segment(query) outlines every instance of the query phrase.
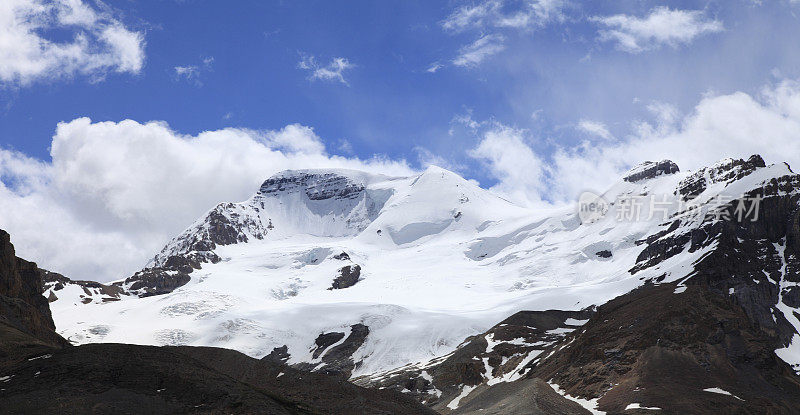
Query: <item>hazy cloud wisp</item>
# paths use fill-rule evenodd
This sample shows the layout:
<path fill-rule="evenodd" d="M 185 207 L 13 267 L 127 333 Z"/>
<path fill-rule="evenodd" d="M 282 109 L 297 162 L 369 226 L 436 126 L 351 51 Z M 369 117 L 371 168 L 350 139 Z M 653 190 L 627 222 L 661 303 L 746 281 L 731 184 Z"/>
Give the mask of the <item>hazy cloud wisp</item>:
<path fill-rule="evenodd" d="M 646 17 L 639 17 L 623 14 L 601 17 L 597 16 L 589 19 L 603 27 L 599 32 L 599 40 L 614 43 L 617 49 L 631 53 L 636 53 L 664 46 L 676 47 L 688 44 L 701 35 L 722 32 L 724 28 L 721 21 L 707 17 L 703 11 L 697 10 L 685 10 L 671 9 L 663 6 L 654 8 Z"/>

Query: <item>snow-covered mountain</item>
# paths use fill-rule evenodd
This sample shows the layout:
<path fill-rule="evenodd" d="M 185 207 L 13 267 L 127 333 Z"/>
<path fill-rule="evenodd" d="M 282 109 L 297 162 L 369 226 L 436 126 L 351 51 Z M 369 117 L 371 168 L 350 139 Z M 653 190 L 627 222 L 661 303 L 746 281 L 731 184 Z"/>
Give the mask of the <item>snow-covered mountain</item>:
<path fill-rule="evenodd" d="M 607 191 L 592 198 L 604 212 L 587 218 L 584 206 L 547 210 L 521 208 L 446 170 L 434 166 L 414 177 L 389 177 L 344 170 L 287 171 L 267 179 L 254 196 L 241 203 L 221 203 L 166 245 L 141 272 L 123 281 L 95 287 L 55 279 L 45 284 L 58 332 L 75 343 L 108 342 L 167 345 L 207 345 L 236 349 L 254 357 L 287 362 L 301 368 L 351 376 L 361 383 L 418 393 L 405 385 L 385 381 L 395 375 L 418 380 L 422 392 L 446 411 L 458 408 L 476 388 L 517 381 L 573 338 L 597 307 L 644 284 L 679 284 L 675 296 L 702 278 L 704 283 L 740 304 L 752 320 L 774 333 L 780 358 L 796 367 L 800 362 L 800 282 L 797 255 L 799 179 L 786 164 L 767 165 L 756 155 L 747 160 L 728 159 L 697 171 L 682 171 L 671 161 L 643 163 L 630 171 Z M 430 376 L 438 365 L 462 354 L 481 367 L 472 380 Z M 557 317 L 535 317 L 536 324 L 498 323 L 521 311 L 539 312 L 563 310 Z M 724 268 L 737 255 L 747 257 L 748 267 Z M 521 327 L 534 334 L 509 333 L 503 324 Z M 463 348 L 481 338 L 478 352 Z M 509 351 L 503 358 L 491 354 L 499 350 Z"/>

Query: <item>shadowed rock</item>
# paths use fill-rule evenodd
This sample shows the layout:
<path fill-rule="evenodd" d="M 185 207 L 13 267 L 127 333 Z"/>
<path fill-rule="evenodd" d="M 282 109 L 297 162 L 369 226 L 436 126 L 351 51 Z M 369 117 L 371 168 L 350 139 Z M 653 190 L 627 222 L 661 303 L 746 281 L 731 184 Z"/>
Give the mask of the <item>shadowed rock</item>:
<path fill-rule="evenodd" d="M 335 278 L 329 290 L 338 289 L 342 289 L 350 287 L 354 285 L 358 282 L 360 275 L 361 269 L 362 268 L 358 265 L 347 266 L 343 267 L 339 270 L 340 274 L 337 278 Z"/>
<path fill-rule="evenodd" d="M 651 179 L 661 175 L 679 173 L 679 167 L 673 162 L 669 160 L 662 160 L 664 161 L 657 162 L 647 161 L 640 164 L 629 171 L 623 178 L 624 181 L 631 182 L 636 182 L 648 179 Z"/>

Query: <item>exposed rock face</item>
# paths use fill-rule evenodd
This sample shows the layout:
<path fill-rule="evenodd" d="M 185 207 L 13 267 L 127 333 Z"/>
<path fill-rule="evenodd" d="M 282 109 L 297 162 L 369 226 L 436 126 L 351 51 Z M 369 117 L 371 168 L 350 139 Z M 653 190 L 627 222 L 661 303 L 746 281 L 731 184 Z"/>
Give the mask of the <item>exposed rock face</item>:
<path fill-rule="evenodd" d="M 636 182 L 652 178 L 666 174 L 673 174 L 679 172 L 679 167 L 673 162 L 669 160 L 662 160 L 664 161 L 657 162 L 647 161 L 640 164 L 629 171 L 622 179 L 629 182 Z"/>
<path fill-rule="evenodd" d="M 169 293 L 189 282 L 191 278 L 188 274 L 177 270 L 167 270 L 160 268 L 148 268 L 139 271 L 124 281 L 123 285 L 129 293 L 143 297 L 165 294 Z"/>
<path fill-rule="evenodd" d="M 752 155 L 748 160 L 738 159 L 725 159 L 712 166 L 700 169 L 682 181 L 679 185 L 678 194 L 680 194 L 684 200 L 690 200 L 706 190 L 709 185 L 723 182 L 727 184 L 744 177 L 748 175 L 757 169 L 766 166 L 764 160 L 758 155 Z"/>
<path fill-rule="evenodd" d="M 340 275 L 335 278 L 330 289 L 342 289 L 350 287 L 356 284 L 360 278 L 361 268 L 359 265 L 349 265 L 342 267 L 339 271 Z"/>
<path fill-rule="evenodd" d="M 789 366 L 775 355 L 774 350 L 782 345 L 777 338 L 762 330 L 735 301 L 715 293 L 705 285 L 678 286 L 671 284 L 647 285 L 612 300 L 598 308 L 585 324 L 555 342 L 546 344 L 543 350 L 520 350 L 528 362 L 521 378 L 493 381 L 480 378 L 480 370 L 472 370 L 472 375 L 458 380 L 465 385 L 475 382 L 467 394 L 460 397 L 456 410 L 449 412 L 446 405 L 455 394 L 444 392 L 440 401 L 428 402 L 441 412 L 457 414 L 465 413 L 516 414 L 586 413 L 563 398 L 543 381 L 548 381 L 568 396 L 594 402 L 596 409 L 610 414 L 638 412 L 626 408 L 659 408 L 662 413 L 716 414 L 721 413 L 762 414 L 791 414 L 800 412 L 800 379 Z M 437 370 L 442 364 L 437 362 L 425 369 L 429 372 Z M 406 384 L 406 389 L 423 382 L 411 379 Z M 491 361 L 478 358 L 475 365 L 485 362 L 488 370 Z M 458 350 L 467 350 L 468 344 Z"/>
<path fill-rule="evenodd" d="M 553 355 L 543 360 L 529 373 L 527 377 L 552 380 L 570 395 L 590 399 L 599 397 L 598 410 L 620 413 L 630 404 L 637 403 L 644 407 L 659 407 L 670 413 L 716 414 L 721 413 L 798 413 L 800 409 L 800 380 L 786 363 L 777 358 L 773 351 L 781 344 L 760 329 L 735 302 L 717 294 L 702 284 L 676 290 L 675 283 L 658 286 L 646 286 L 604 304 L 582 329 L 569 336 L 566 342 L 552 351 Z M 738 397 L 702 391 L 709 388 L 718 388 Z"/>
<path fill-rule="evenodd" d="M 340 252 L 342 253 L 333 256 L 334 259 L 341 260 L 350 260 L 350 256 L 345 252 Z"/>
<path fill-rule="evenodd" d="M 490 385 L 510 382 L 522 379 L 534 364 L 535 358 L 554 344 L 558 344 L 569 333 L 575 330 L 592 315 L 593 310 L 573 311 L 548 310 L 544 311 L 521 311 L 499 323 L 483 334 L 469 338 L 454 352 L 421 365 L 407 366 L 394 371 L 379 373 L 354 379 L 356 384 L 403 391 L 437 410 L 448 411 L 448 405 L 461 394 L 465 387 L 476 387 L 475 391 L 469 394 L 470 399 L 479 394 Z M 499 397 L 489 398 L 493 393 L 484 397 L 486 401 L 497 403 L 503 399 Z M 556 401 L 564 400 L 560 396 Z M 462 403 L 469 402 L 463 398 Z"/>
<path fill-rule="evenodd" d="M 363 184 L 354 182 L 347 177 L 333 173 L 323 173 L 319 174 L 312 173 L 308 174 L 295 174 L 281 175 L 267 179 L 262 185 L 259 193 L 263 195 L 268 195 L 280 192 L 287 193 L 300 192 L 304 192 L 309 199 L 313 200 L 336 199 L 353 199 L 358 197 L 366 188 Z"/>
<path fill-rule="evenodd" d="M 514 383 L 502 383 L 480 392 L 476 392 L 475 396 L 450 414 L 506 415 L 590 415 L 591 413 L 580 404 L 566 399 L 557 393 L 550 385 L 539 379 L 524 379 Z"/>
<path fill-rule="evenodd" d="M 296 368 L 345 378 L 349 378 L 353 370 L 360 366 L 360 362 L 354 362 L 353 355 L 364 343 L 369 333 L 369 326 L 359 323 L 351 326 L 349 334 L 338 332 L 321 333 L 315 341 L 315 347 L 312 351 L 313 363 L 302 363 L 295 365 Z M 276 356 L 280 354 L 280 349 L 276 348 L 273 352 Z"/>
<path fill-rule="evenodd" d="M 312 353 L 313 359 L 317 359 L 325 350 L 332 345 L 337 343 L 345 337 L 345 333 L 341 332 L 331 332 L 320 334 L 315 341 L 315 348 Z"/>
<path fill-rule="evenodd" d="M 135 295 L 141 297 L 164 294 L 171 292 L 190 281 L 189 273 L 193 271 L 192 264 L 182 257 L 170 257 L 164 267 L 146 268 L 137 272 L 123 281 L 119 281 L 112 284 L 104 284 L 93 281 L 72 280 L 60 274 L 45 270 L 39 269 L 42 280 L 43 291 L 50 302 L 57 301 L 61 290 L 68 286 L 77 286 L 84 292 L 80 296 L 82 303 L 118 301 L 124 296 Z"/>
<path fill-rule="evenodd" d="M 47 296 L 49 303 L 58 300 L 58 292 L 70 285 L 77 285 L 85 292 L 81 296 L 82 302 L 92 302 L 96 300 L 100 302 L 117 301 L 123 296 L 128 294 L 123 288 L 118 285 L 108 285 L 92 281 L 72 280 L 60 274 L 39 268 L 39 272 L 41 276 L 43 288 L 43 293 Z"/>
<path fill-rule="evenodd" d="M 141 297 L 166 294 L 187 283 L 191 280 L 190 274 L 205 263 L 217 263 L 222 260 L 214 251 L 218 246 L 222 246 L 247 242 L 251 239 L 263 239 L 269 230 L 270 224 L 264 224 L 260 219 L 258 207 L 249 204 L 221 203 L 214 208 L 201 220 L 173 240 L 144 268 L 118 285 L 133 294 Z"/>
<path fill-rule="evenodd" d="M 209 212 L 206 216 L 173 240 L 154 258 L 150 265 L 151 268 L 165 268 L 179 266 L 184 267 L 183 272 L 189 274 L 187 266 L 193 269 L 199 269 L 202 263 L 215 263 L 220 261 L 219 257 L 214 251 L 217 247 L 244 242 L 248 242 L 250 238 L 263 239 L 268 231 L 267 226 L 260 220 L 258 207 L 249 204 L 227 203 L 221 203 Z"/>
<path fill-rule="evenodd" d="M 656 266 L 668 259 L 684 252 L 695 252 L 701 249 L 711 250 L 695 264 L 695 274 L 686 281 L 686 285 L 703 285 L 720 295 L 732 297 L 759 326 L 786 346 L 796 332 L 787 319 L 796 318 L 790 310 L 784 309 L 783 305 L 791 307 L 795 294 L 794 283 L 800 281 L 800 245 L 798 221 L 800 214 L 800 176 L 792 174 L 768 180 L 759 188 L 750 190 L 740 198 L 724 204 L 715 216 L 678 215 L 667 225 L 665 230 L 639 242 L 646 245 L 637 259 L 637 265 L 631 269 L 633 273 Z M 750 174 L 764 163 L 759 156 L 753 156 L 746 162 L 742 160 L 730 160 L 720 163 L 706 176 L 710 182 L 717 180 L 735 180 Z M 748 208 L 754 199 L 759 199 L 758 216 L 740 220 L 738 210 L 742 204 Z"/>
<path fill-rule="evenodd" d="M 603 250 L 596 252 L 596 255 L 601 258 L 608 258 L 612 257 L 612 252 L 608 250 Z"/>
<path fill-rule="evenodd" d="M 55 327 L 49 307 L 48 301 L 42 294 L 41 272 L 35 263 L 26 261 L 15 256 L 15 252 L 8 233 L 0 229 L 0 324 L 5 325 L 8 330 L 17 331 L 36 339 L 46 344 L 61 345 L 67 343 L 54 332 Z M 0 362 L 7 356 L 8 351 L 4 352 L 0 346 Z"/>
<path fill-rule="evenodd" d="M 271 353 L 263 357 L 262 360 L 270 361 L 276 363 L 284 363 L 291 357 L 288 351 L 288 346 L 284 345 L 284 346 L 274 348 Z"/>

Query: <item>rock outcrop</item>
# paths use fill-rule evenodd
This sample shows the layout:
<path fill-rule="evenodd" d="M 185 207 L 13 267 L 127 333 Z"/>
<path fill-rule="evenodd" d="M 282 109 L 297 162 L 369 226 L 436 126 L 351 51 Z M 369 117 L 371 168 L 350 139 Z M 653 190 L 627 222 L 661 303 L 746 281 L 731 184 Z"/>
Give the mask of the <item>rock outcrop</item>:
<path fill-rule="evenodd" d="M 333 281 L 332 285 L 330 289 L 343 289 L 348 288 L 356 284 L 359 280 L 361 273 L 361 267 L 358 265 L 349 265 L 343 267 L 339 269 L 339 275 Z"/>
<path fill-rule="evenodd" d="M 108 285 L 93 281 L 73 280 L 61 274 L 39 268 L 39 272 L 41 276 L 43 293 L 45 293 L 49 302 L 57 301 L 61 290 L 71 285 L 79 286 L 83 293 L 80 297 L 83 303 L 88 303 L 96 301 L 101 302 L 116 301 L 120 300 L 123 296 L 129 294 L 121 286 L 112 284 Z"/>
<path fill-rule="evenodd" d="M 321 333 L 315 341 L 315 345 L 311 351 L 313 360 L 309 363 L 299 363 L 292 366 L 298 369 L 348 379 L 354 370 L 361 365 L 360 361 L 356 362 L 353 357 L 356 352 L 365 342 L 369 333 L 369 327 L 360 323 L 351 326 L 349 333 L 341 332 L 333 332 Z M 289 357 L 286 346 L 276 348 L 264 359 L 286 361 Z"/>
<path fill-rule="evenodd" d="M 648 179 L 654 178 L 661 175 L 678 173 L 680 171 L 678 166 L 673 162 L 669 160 L 663 160 L 658 162 L 647 161 L 640 164 L 630 170 L 623 176 L 623 180 L 629 182 L 637 182 Z"/>
<path fill-rule="evenodd" d="M 43 296 L 41 273 L 36 264 L 16 257 L 14 248 L 10 241 L 10 234 L 0 229 L 0 325 L 6 326 L 2 329 L 5 336 L 14 337 L 21 340 L 25 337 L 30 338 L 31 342 L 59 346 L 67 343 L 55 333 L 55 327 L 49 307 L 48 300 Z M 0 362 L 15 350 L 6 349 L 0 346 Z"/>
<path fill-rule="evenodd" d="M 748 175 L 757 169 L 766 167 L 764 160 L 758 155 L 752 155 L 748 160 L 727 158 L 711 166 L 702 168 L 683 180 L 679 185 L 677 194 L 681 195 L 684 200 L 690 200 L 706 190 L 709 185 L 717 183 L 723 183 L 727 184 L 740 179 Z"/>
<path fill-rule="evenodd" d="M 357 384 L 377 388 L 386 388 L 404 392 L 439 411 L 449 411 L 448 406 L 462 394 L 467 387 L 474 391 L 469 396 L 476 396 L 492 385 L 517 381 L 523 379 L 533 365 L 535 358 L 554 345 L 559 344 L 567 334 L 577 329 L 594 313 L 592 309 L 580 311 L 564 311 L 556 310 L 519 312 L 502 321 L 484 333 L 468 338 L 453 353 L 419 365 L 410 365 L 393 371 L 365 376 L 354 379 Z M 483 397 L 487 400 L 496 403 L 504 400 L 493 392 Z M 559 396 L 555 401 L 566 408 L 573 407 L 570 403 Z M 565 409 L 566 413 L 581 413 Z M 531 386 L 537 390 L 541 385 Z M 469 400 L 463 399 L 464 404 Z"/>
<path fill-rule="evenodd" d="M 800 412 L 800 380 L 789 366 L 775 355 L 774 351 L 781 343 L 761 329 L 734 300 L 717 294 L 703 284 L 678 287 L 674 284 L 648 285 L 604 304 L 584 326 L 552 351 L 552 356 L 543 360 L 527 374 L 528 379 L 539 378 L 557 384 L 566 394 L 588 400 L 597 399 L 597 410 L 621 414 L 631 403 L 643 407 L 660 408 L 667 413 L 716 414 L 721 413 L 759 413 L 790 414 Z M 727 393 L 714 393 L 707 390 L 721 390 Z"/>
<path fill-rule="evenodd" d="M 790 306 L 798 290 L 793 286 L 800 281 L 800 229 L 798 221 L 800 217 L 800 175 L 792 174 L 771 178 L 761 185 L 706 212 L 680 212 L 667 223 L 664 230 L 638 242 L 644 246 L 631 273 L 654 267 L 677 255 L 705 250 L 710 251 L 694 264 L 694 272 L 684 283 L 688 285 L 702 285 L 722 296 L 729 297 L 743 308 L 750 318 L 769 334 L 776 337 L 786 347 L 797 331 L 788 320 L 797 318 L 786 306 Z M 734 181 L 753 173 L 764 164 L 759 156 L 752 156 L 748 161 L 728 159 L 703 172 L 704 183 L 716 183 Z M 697 196 L 694 191 L 686 193 L 680 190 L 682 196 Z"/>

